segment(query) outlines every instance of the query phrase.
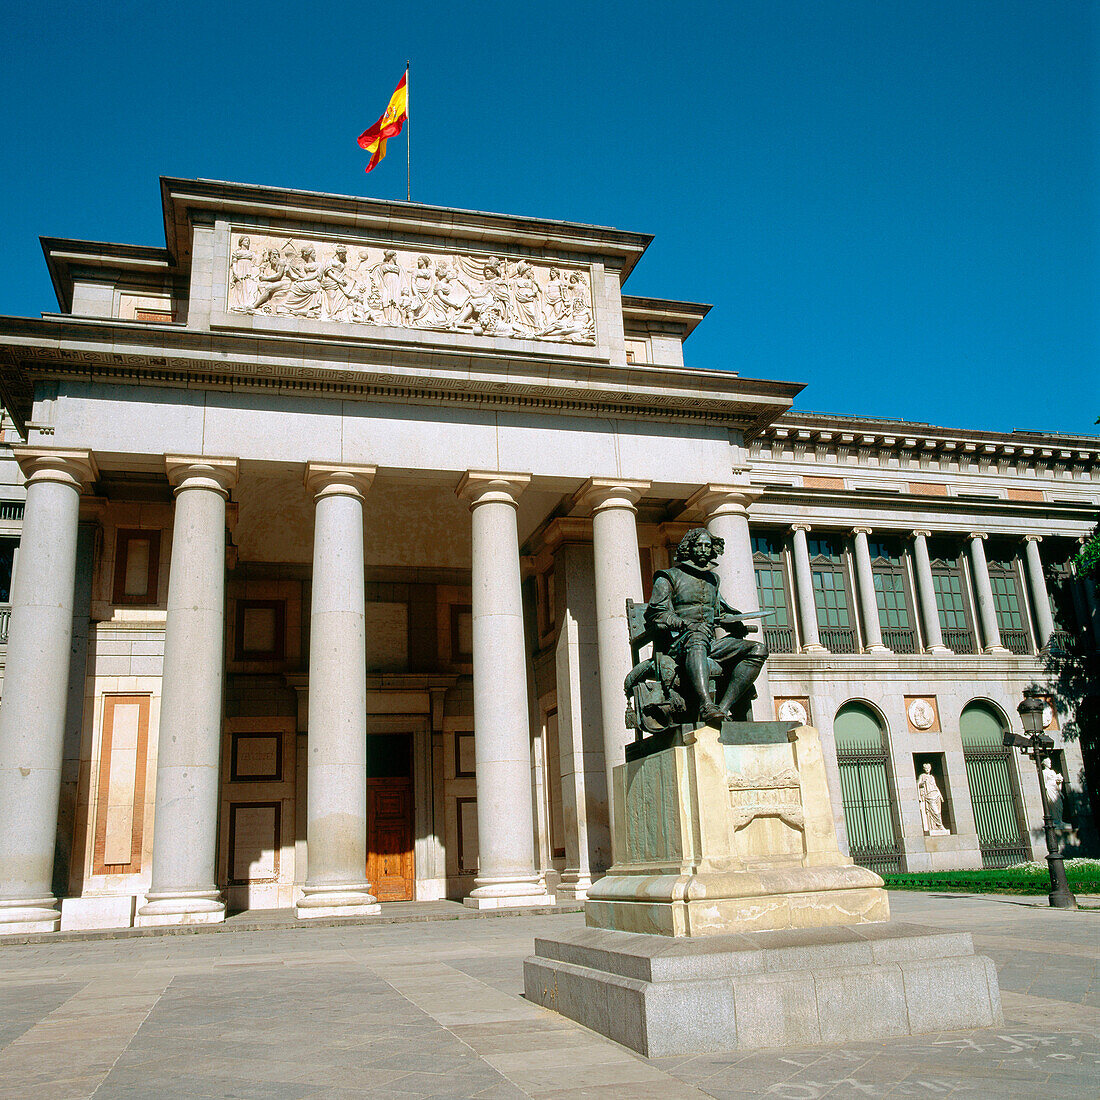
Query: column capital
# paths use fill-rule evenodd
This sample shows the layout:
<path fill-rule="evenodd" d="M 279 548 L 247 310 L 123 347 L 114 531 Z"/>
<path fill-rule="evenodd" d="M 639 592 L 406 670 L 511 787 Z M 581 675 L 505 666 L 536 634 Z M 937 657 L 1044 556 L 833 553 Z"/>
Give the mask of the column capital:
<path fill-rule="evenodd" d="M 986 540 L 988 537 L 988 533 L 984 532 L 969 532 L 968 537 L 972 540 Z"/>
<path fill-rule="evenodd" d="M 90 450 L 66 448 L 51 448 L 14 444 L 11 448 L 27 481 L 55 481 L 74 486 L 79 490 L 86 483 L 94 482 L 100 474 L 93 454 Z"/>
<path fill-rule="evenodd" d="M 481 504 L 494 502 L 511 504 L 515 508 L 520 496 L 530 483 L 531 475 L 526 473 L 468 470 L 462 477 L 455 491 L 457 496 L 468 503 L 471 509 Z"/>
<path fill-rule="evenodd" d="M 738 485 L 709 483 L 700 487 L 686 502 L 685 511 L 702 510 L 707 519 L 718 515 L 729 514 L 745 516 L 752 503 L 762 495 L 764 488 L 745 484 Z"/>
<path fill-rule="evenodd" d="M 1024 536 L 1024 542 L 1038 543 L 1042 541 L 1043 537 L 1039 535 L 1035 534 L 1028 534 Z"/>
<path fill-rule="evenodd" d="M 217 492 L 224 497 L 228 497 L 229 490 L 236 484 L 239 472 L 238 459 L 221 456 L 209 456 L 166 454 L 165 462 L 168 479 L 177 494 L 183 489 L 202 488 Z"/>
<path fill-rule="evenodd" d="M 873 529 L 866 526 L 856 526 L 852 528 L 852 534 L 857 535 L 862 534 L 868 536 L 873 535 Z"/>
<path fill-rule="evenodd" d="M 914 537 L 920 537 L 927 538 L 931 537 L 932 533 L 930 530 L 924 529 L 916 529 L 911 532 Z"/>
<path fill-rule="evenodd" d="M 635 506 L 651 485 L 651 481 L 614 478 L 590 478 L 580 489 L 574 499 L 579 503 L 591 509 L 593 514 L 611 508 L 625 509 L 635 513 Z"/>
<path fill-rule="evenodd" d="M 376 467 L 361 465 L 346 465 L 312 462 L 308 462 L 305 469 L 304 483 L 307 490 L 316 499 L 337 495 L 347 495 L 361 499 L 372 485 L 376 472 Z"/>
<path fill-rule="evenodd" d="M 812 526 L 807 523 L 792 523 L 790 526 L 792 531 L 810 532 L 812 530 Z"/>

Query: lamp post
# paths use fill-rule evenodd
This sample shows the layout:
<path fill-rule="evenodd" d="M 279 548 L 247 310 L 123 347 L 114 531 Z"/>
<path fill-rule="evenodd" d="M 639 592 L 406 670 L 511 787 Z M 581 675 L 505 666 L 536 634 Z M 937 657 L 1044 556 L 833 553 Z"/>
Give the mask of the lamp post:
<path fill-rule="evenodd" d="M 1017 708 L 1025 732 L 1022 736 L 1006 730 L 1003 739 L 1006 747 L 1016 747 L 1033 758 L 1036 766 L 1043 809 L 1043 817 L 1050 882 L 1049 904 L 1053 907 L 1075 909 L 1077 905 L 1076 899 L 1069 887 L 1063 861 L 1055 835 L 1050 805 L 1042 774 L 1041 757 L 1053 749 L 1054 740 L 1043 732 L 1043 713 L 1045 704 L 1041 693 L 1031 688 L 1025 690 L 1023 700 Z"/>

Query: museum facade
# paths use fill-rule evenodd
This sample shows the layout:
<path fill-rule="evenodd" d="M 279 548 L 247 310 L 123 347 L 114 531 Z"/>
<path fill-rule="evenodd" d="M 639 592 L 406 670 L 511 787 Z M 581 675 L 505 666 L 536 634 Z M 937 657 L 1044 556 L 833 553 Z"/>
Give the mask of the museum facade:
<path fill-rule="evenodd" d="M 453 897 L 483 908 L 579 899 L 610 864 L 608 775 L 632 735 L 625 725 L 626 600 L 641 601 L 687 529 L 704 524 L 726 541 L 718 572 L 730 603 L 767 613 L 758 628 L 772 654 L 757 685 L 754 716 L 811 723 L 821 731 L 834 816 L 852 858 L 878 871 L 1001 866 L 1043 853 L 1037 778 L 1000 745 L 1025 686 L 1043 679 L 1042 653 L 1060 630 L 1100 631 L 1095 592 L 1080 582 L 1058 588 L 1096 516 L 1100 439 L 954 431 L 918 424 L 791 412 L 800 385 L 684 366 L 683 344 L 709 307 L 626 295 L 621 288 L 651 238 L 602 227 L 200 180 L 162 179 L 165 248 L 42 239 L 60 310 L 37 318 L 0 318 L 0 380 L 10 453 L 0 470 L 0 630 L 5 669 L 0 722 L 0 932 L 220 921 L 228 909 L 294 907 L 300 917 L 369 914 L 388 901 Z M 1075 847 L 1092 837 L 1078 753 L 1051 707 L 1052 766 L 1064 780 L 1062 836 Z"/>

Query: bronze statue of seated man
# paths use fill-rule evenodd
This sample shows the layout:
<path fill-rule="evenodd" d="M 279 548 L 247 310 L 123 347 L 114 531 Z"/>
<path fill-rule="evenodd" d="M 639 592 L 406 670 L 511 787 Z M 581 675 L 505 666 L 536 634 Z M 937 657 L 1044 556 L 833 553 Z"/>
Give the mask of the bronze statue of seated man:
<path fill-rule="evenodd" d="M 701 723 L 720 726 L 750 691 L 769 654 L 765 645 L 746 638 L 752 628 L 743 623 L 744 615 L 722 599 L 713 564 L 724 549 L 724 541 L 702 527 L 689 531 L 677 546 L 675 566 L 656 572 L 651 597 L 644 611 L 645 624 L 658 660 L 650 662 L 653 679 L 660 679 L 673 700 L 682 697 L 685 688 L 697 701 L 696 719 Z M 640 664 L 630 676 L 635 680 L 645 675 Z M 675 684 L 666 682 L 673 663 L 676 671 Z"/>

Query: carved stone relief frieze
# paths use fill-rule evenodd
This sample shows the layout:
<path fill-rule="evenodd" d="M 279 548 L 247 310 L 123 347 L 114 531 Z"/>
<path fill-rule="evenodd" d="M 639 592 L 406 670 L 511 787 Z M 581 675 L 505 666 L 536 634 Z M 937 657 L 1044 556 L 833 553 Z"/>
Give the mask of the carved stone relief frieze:
<path fill-rule="evenodd" d="M 231 313 L 298 317 L 369 326 L 385 326 L 592 345 L 596 342 L 590 276 L 585 270 L 498 256 L 431 253 L 234 231 L 231 235 L 226 308 Z"/>

